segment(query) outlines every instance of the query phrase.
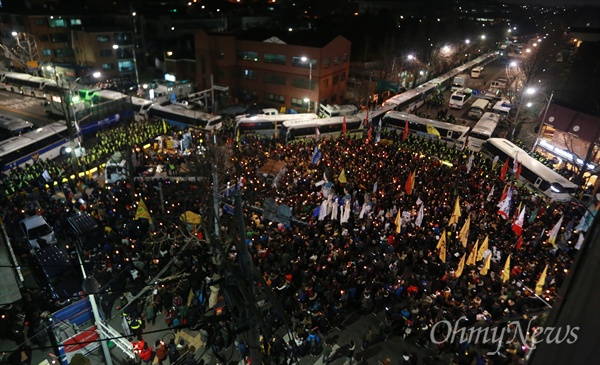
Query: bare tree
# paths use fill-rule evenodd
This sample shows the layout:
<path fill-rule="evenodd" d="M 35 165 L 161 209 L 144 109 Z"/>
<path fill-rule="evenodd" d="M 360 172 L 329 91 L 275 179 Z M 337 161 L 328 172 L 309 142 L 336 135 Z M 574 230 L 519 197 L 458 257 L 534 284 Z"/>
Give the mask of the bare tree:
<path fill-rule="evenodd" d="M 40 56 L 36 41 L 33 35 L 26 33 L 21 33 L 13 32 L 14 39 L 14 43 L 8 44 L 0 44 L 0 48 L 4 51 L 4 56 L 16 65 L 17 68 L 25 72 L 30 68 L 27 62 L 31 62 L 37 65 L 40 61 Z"/>

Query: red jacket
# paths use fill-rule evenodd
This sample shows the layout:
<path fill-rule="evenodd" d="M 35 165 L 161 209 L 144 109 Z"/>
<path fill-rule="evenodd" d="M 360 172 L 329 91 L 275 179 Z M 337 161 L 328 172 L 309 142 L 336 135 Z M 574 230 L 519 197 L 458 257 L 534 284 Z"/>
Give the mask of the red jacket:
<path fill-rule="evenodd" d="M 143 361 L 149 361 L 152 357 L 152 348 L 148 346 L 140 351 L 140 359 Z"/>

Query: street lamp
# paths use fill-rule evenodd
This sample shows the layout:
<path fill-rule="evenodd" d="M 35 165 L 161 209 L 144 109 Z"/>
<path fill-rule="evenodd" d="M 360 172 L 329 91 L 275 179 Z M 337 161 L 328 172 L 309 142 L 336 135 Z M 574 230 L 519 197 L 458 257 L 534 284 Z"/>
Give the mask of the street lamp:
<path fill-rule="evenodd" d="M 537 91 L 533 88 L 529 88 L 527 91 L 528 94 L 533 94 L 537 92 L 538 93 L 545 97 L 547 103 L 546 104 L 542 118 L 538 127 L 538 131 L 532 147 L 532 151 L 534 151 L 537 146 L 542 134 L 543 125 L 544 125 L 549 107 L 553 99 L 554 91 L 551 92 L 550 96 L 549 96 L 542 92 L 538 91 Z"/>
<path fill-rule="evenodd" d="M 164 63 L 163 68 L 165 73 L 167 72 L 167 68 L 166 63 L 167 57 L 169 57 L 173 55 L 173 52 L 171 51 L 166 51 L 164 52 L 163 65 Z"/>
<path fill-rule="evenodd" d="M 69 101 L 71 116 L 70 118 L 67 118 L 70 123 L 68 123 L 69 134 L 71 145 L 73 147 L 74 141 L 73 125 L 76 129 L 78 134 L 78 147 L 80 154 L 82 150 L 82 136 L 77 119 L 77 113 L 73 99 L 73 92 L 79 81 L 82 77 L 88 76 L 92 76 L 95 78 L 101 78 L 101 72 L 94 72 L 89 74 L 88 74 L 77 77 L 73 82 L 74 83 L 69 82 Z M 68 148 L 66 153 L 72 152 L 74 158 L 73 162 L 75 165 L 75 160 L 77 157 L 75 149 L 71 147 L 71 152 Z M 85 173 L 85 165 L 83 165 L 83 170 Z M 68 112 L 64 115 L 68 116 Z"/>
<path fill-rule="evenodd" d="M 310 98 L 312 90 L 312 60 L 304 56 L 300 58 L 302 62 L 308 62 L 309 68 L 309 84 L 308 108 L 307 107 L 309 114 L 311 110 L 311 98 Z"/>

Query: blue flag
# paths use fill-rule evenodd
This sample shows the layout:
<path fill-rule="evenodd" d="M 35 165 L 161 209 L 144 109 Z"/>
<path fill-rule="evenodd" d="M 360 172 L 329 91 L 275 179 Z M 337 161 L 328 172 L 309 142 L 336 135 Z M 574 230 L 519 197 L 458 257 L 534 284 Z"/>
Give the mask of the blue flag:
<path fill-rule="evenodd" d="M 322 153 L 318 145 L 316 145 L 311 159 L 311 164 L 317 164 L 320 160 L 322 157 Z"/>

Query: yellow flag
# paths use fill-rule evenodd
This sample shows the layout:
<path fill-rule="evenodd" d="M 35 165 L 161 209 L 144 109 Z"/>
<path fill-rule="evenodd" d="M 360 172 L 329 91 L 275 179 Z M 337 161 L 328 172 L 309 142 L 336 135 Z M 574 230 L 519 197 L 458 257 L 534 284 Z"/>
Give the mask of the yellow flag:
<path fill-rule="evenodd" d="M 439 138 L 441 138 L 441 136 L 438 130 L 433 126 L 429 124 L 426 124 L 427 132 L 428 134 L 435 135 Z"/>
<path fill-rule="evenodd" d="M 401 212 L 402 211 L 398 210 L 397 216 L 395 220 L 396 229 L 396 233 L 400 233 L 401 231 Z"/>
<path fill-rule="evenodd" d="M 508 281 L 510 277 L 510 255 L 509 255 L 505 263 L 505 265 L 502 274 L 502 279 L 503 283 Z"/>
<path fill-rule="evenodd" d="M 439 256 L 440 260 L 444 263 L 446 263 L 446 246 L 444 241 L 444 244 L 441 246 Z"/>
<path fill-rule="evenodd" d="M 465 263 L 465 258 L 466 254 L 463 254 L 463 255 L 458 265 L 457 269 L 455 273 L 455 275 L 457 278 L 460 277 L 463 271 Z"/>
<path fill-rule="evenodd" d="M 469 265 L 474 265 L 476 264 L 476 260 L 478 248 L 478 240 L 477 240 L 468 257 L 466 264 Z"/>
<path fill-rule="evenodd" d="M 338 179 L 339 182 L 342 183 L 347 183 L 346 174 L 345 176 L 345 171 L 343 168 L 342 171 L 339 176 Z"/>
<path fill-rule="evenodd" d="M 480 274 L 484 276 L 487 275 L 488 271 L 490 267 L 491 254 L 487 256 L 484 266 L 480 271 Z"/>
<path fill-rule="evenodd" d="M 467 240 L 468 234 L 470 227 L 470 215 L 468 215 L 467 219 L 464 224 L 459 233 L 459 237 L 460 241 L 465 249 L 467 246 Z"/>
<path fill-rule="evenodd" d="M 236 142 L 239 143 L 240 139 L 240 131 L 238 127 L 236 134 Z"/>
<path fill-rule="evenodd" d="M 163 134 L 167 134 L 167 124 L 165 120 L 161 121 L 163 122 Z"/>
<path fill-rule="evenodd" d="M 413 170 L 411 177 L 411 181 L 412 189 L 416 188 L 415 187 L 416 171 L 417 170 Z"/>
<path fill-rule="evenodd" d="M 138 220 L 140 218 L 146 218 L 152 226 L 153 222 L 149 212 L 142 198 L 140 198 L 140 199 L 134 220 Z"/>
<path fill-rule="evenodd" d="M 449 221 L 448 225 L 451 225 L 458 222 L 458 218 L 461 217 L 459 198 L 460 197 L 457 197 L 455 203 L 454 209 Z"/>
<path fill-rule="evenodd" d="M 547 269 L 548 269 L 548 265 L 546 265 L 536 285 L 535 290 L 535 294 L 540 295 L 542 294 L 543 288 L 545 284 Z"/>
<path fill-rule="evenodd" d="M 445 247 L 446 245 L 446 234 L 444 230 L 440 236 L 440 238 L 436 247 L 436 249 L 440 249 L 441 247 Z"/>
<path fill-rule="evenodd" d="M 488 248 L 489 235 L 488 237 L 487 235 L 484 241 L 479 249 L 477 253 L 476 261 L 479 261 L 483 259 L 483 255 L 484 253 Z"/>

